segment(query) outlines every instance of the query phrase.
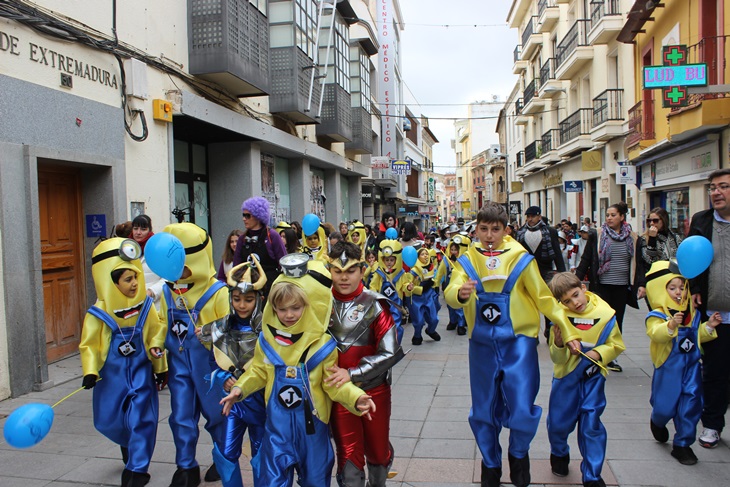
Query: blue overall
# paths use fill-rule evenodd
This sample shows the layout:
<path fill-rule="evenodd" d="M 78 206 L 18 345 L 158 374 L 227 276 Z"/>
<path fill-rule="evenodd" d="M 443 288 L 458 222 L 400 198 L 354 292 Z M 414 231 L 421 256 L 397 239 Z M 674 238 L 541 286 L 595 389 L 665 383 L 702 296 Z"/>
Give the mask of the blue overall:
<path fill-rule="evenodd" d="M 201 297 L 188 315 L 188 310 L 176 308 L 169 287 L 165 286 L 163 290 L 168 308 L 168 330 L 165 343 L 167 354 L 169 373 L 168 385 L 171 397 L 171 411 L 169 422 L 176 448 L 176 463 L 178 467 L 186 470 L 198 466 L 195 456 L 199 432 L 198 424 L 201 411 L 206 421 L 205 428 L 210 434 L 215 445 L 223 445 L 225 440 L 225 424 L 219 394 L 208 394 L 210 384 L 206 383 L 214 369 L 210 359 L 211 351 L 201 344 L 195 334 L 195 323 L 201 310 L 216 292 L 226 286 L 217 280 Z M 178 328 L 179 334 L 172 330 Z"/>
<path fill-rule="evenodd" d="M 418 295 L 414 294 L 411 298 L 411 302 L 409 306 L 411 319 L 414 329 L 414 337 L 422 337 L 422 332 L 424 325 L 428 325 L 426 329 L 427 333 L 431 333 L 435 332 L 438 324 L 438 311 L 436 305 L 436 300 L 439 300 L 433 287 Z M 418 274 L 414 271 L 410 271 L 412 275 L 418 278 Z"/>
<path fill-rule="evenodd" d="M 584 483 L 601 480 L 601 472 L 605 457 L 607 438 L 606 430 L 599 417 L 606 408 L 605 379 L 597 366 L 582 356 L 575 369 L 562 378 L 553 378 L 547 421 L 548 436 L 552 454 L 561 457 L 569 455 L 568 437 L 578 423 L 578 444 L 583 460 L 581 464 L 582 479 Z M 612 317 L 606 324 L 597 341 L 596 346 L 604 345 L 616 323 L 616 318 Z M 582 347 L 584 354 L 592 348 Z"/>
<path fill-rule="evenodd" d="M 672 350 L 664 363 L 654 370 L 650 403 L 653 409 L 651 419 L 657 426 L 665 426 L 670 420 L 674 420 L 675 432 L 673 442 L 674 446 L 689 447 L 694 443 L 697 425 L 700 419 L 703 407 L 703 398 L 699 341 L 700 313 L 695 313 L 691 327 L 678 327 L 677 336 L 673 339 Z M 650 311 L 646 317 L 655 317 L 669 321 L 669 317 L 658 311 Z"/>
<path fill-rule="evenodd" d="M 90 307 L 88 313 L 105 323 L 111 329 L 111 340 L 108 354 L 99 375 L 102 380 L 98 381 L 93 391 L 93 412 L 94 424 L 97 430 L 112 441 L 127 449 L 129 453 L 126 469 L 139 473 L 147 473 L 155 446 L 158 419 L 159 401 L 153 374 L 152 364 L 146 353 L 143 337 L 143 327 L 153 303 L 147 296 L 134 327 L 121 328 L 107 312 L 95 306 Z"/>
<path fill-rule="evenodd" d="M 469 360 L 472 406 L 469 417 L 469 422 L 482 455 L 484 465 L 489 468 L 502 468 L 502 451 L 499 441 L 499 435 L 503 426 L 510 429 L 509 452 L 514 458 L 522 459 L 528 454 L 530 444 L 536 433 L 542 409 L 534 404 L 539 388 L 539 374 L 536 338 L 519 335 L 515 335 L 510 316 L 510 293 L 519 277 L 533 258 L 529 253 L 521 257 L 508 277 L 500 293 L 485 291 L 480 278 L 467 256 L 462 256 L 458 261 L 469 278 L 477 282 L 476 317 L 469 344 Z"/>
<path fill-rule="evenodd" d="M 259 344 L 267 359 L 275 366 L 275 377 L 267 404 L 266 433 L 260 449 L 260 485 L 268 487 L 289 487 L 293 485 L 293 476 L 295 467 L 298 474 L 298 484 L 303 487 L 329 487 L 334 463 L 334 454 L 330 440 L 328 425 L 320 421 L 316 416 L 308 414 L 307 408 L 313 408 L 308 372 L 318 366 L 336 347 L 336 341 L 332 339 L 319 349 L 303 364 L 296 366 L 288 366 L 261 334 L 259 338 Z M 295 369 L 297 374 L 287 374 L 287 369 Z"/>
<path fill-rule="evenodd" d="M 401 277 L 406 273 L 402 270 L 398 272 L 392 281 L 389 280 L 386 275 L 381 269 L 377 269 L 375 272 L 379 274 L 381 278 L 381 288 L 379 292 L 398 305 L 403 307 L 403 302 L 397 291 L 396 286 Z M 404 331 L 402 325 L 402 315 L 399 307 L 391 304 L 390 309 L 396 328 L 398 344 L 401 343 Z"/>
<path fill-rule="evenodd" d="M 449 316 L 449 323 L 454 324 L 459 328 L 464 328 L 467 326 L 466 323 L 463 308 L 453 308 L 447 305 L 447 308 Z M 443 290 L 449 285 L 452 271 L 453 271 L 452 265 L 447 257 L 444 257 L 443 261 L 445 262 L 447 268 L 446 275 L 443 281 Z"/>

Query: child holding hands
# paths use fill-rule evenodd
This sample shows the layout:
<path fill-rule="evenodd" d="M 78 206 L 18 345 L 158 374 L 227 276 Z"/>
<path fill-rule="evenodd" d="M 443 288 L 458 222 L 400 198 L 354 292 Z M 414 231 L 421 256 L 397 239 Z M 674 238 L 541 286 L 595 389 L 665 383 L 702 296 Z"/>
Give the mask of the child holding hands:
<path fill-rule="evenodd" d="M 646 317 L 647 335 L 651 338 L 650 352 L 655 368 L 652 380 L 652 391 L 650 401 L 653 409 L 650 421 L 650 428 L 655 439 L 663 443 L 669 440 L 669 432 L 665 425 L 672 419 L 676 427 L 671 455 L 684 465 L 694 465 L 698 460 L 691 447 L 695 440 L 696 430 L 703 408 L 700 344 L 716 338 L 715 328 L 722 322 L 720 313 L 714 313 L 705 324 L 700 324 L 700 313 L 696 312 L 689 297 L 689 286 L 685 278 L 681 276 L 675 262 L 656 261 L 647 274 L 647 298 L 652 309 Z"/>

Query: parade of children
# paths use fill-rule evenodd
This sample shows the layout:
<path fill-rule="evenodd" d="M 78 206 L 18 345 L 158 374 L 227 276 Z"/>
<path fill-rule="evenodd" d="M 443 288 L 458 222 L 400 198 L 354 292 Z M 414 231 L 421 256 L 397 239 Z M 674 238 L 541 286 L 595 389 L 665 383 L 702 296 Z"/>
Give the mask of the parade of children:
<path fill-rule="evenodd" d="M 418 240 L 413 229 L 388 213 L 388 227 L 373 224 L 378 240 L 369 238 L 367 226 L 357 219 L 339 223 L 337 232 L 313 213 L 302 215 L 301 224 L 274 218 L 264 198 L 252 197 L 242 203 L 244 229 L 210 232 L 193 223 L 173 223 L 144 240 L 144 250 L 134 237 L 102 239 L 89 255 L 96 297 L 84 320 L 80 344 L 81 388 L 70 395 L 90 389 L 93 417 L 88 424 L 114 444 L 121 487 L 142 487 L 160 476 L 169 487 L 195 487 L 209 481 L 227 487 L 330 487 L 377 487 L 411 485 L 403 477 L 416 446 L 393 434 L 392 428 L 419 415 L 432 427 L 447 420 L 464 426 L 459 440 L 472 447 L 471 481 L 485 487 L 561 482 L 564 477 L 588 487 L 612 485 L 616 471 L 609 467 L 612 434 L 628 435 L 602 416 L 613 401 L 611 364 L 627 350 L 614 308 L 578 277 L 569 251 L 562 253 L 569 272 L 551 272 L 547 283 L 533 255 L 508 230 L 511 220 L 503 204 L 487 201 L 470 223 L 438 226 L 421 228 L 427 238 Z M 645 274 L 647 308 L 630 328 L 650 341 L 642 354 L 653 369 L 645 374 L 651 414 L 641 422 L 646 439 L 674 464 L 695 465 L 699 458 L 692 449 L 703 410 L 702 345 L 718 338 L 719 312 L 705 314 L 694 306 L 689 281 L 708 269 L 713 258 L 712 244 L 702 236 L 684 238 L 674 259 L 655 261 Z M 442 357 L 450 347 L 461 347 L 462 363 L 455 370 L 465 381 L 430 393 L 441 398 L 441 410 L 418 409 L 434 400 L 413 395 L 412 384 L 397 377 L 423 357 Z M 150 469 L 160 428 L 169 431 L 170 463 Z M 163 281 L 158 312 L 146 289 L 145 275 L 151 273 Z M 415 384 L 436 384 L 446 369 L 425 368 Z M 549 324 L 548 343 L 538 342 L 544 316 Z M 562 230 L 558 234 L 562 251 L 575 241 Z M 552 379 L 542 376 L 545 400 L 538 398 L 541 376 L 550 366 Z M 581 228 L 589 246 L 598 238 Z M 201 424 L 209 434 L 199 449 Z M 443 338 L 437 330 L 440 319 L 446 324 Z M 581 264 L 594 272 L 592 257 Z M 531 468 L 541 460 L 547 469 Z"/>

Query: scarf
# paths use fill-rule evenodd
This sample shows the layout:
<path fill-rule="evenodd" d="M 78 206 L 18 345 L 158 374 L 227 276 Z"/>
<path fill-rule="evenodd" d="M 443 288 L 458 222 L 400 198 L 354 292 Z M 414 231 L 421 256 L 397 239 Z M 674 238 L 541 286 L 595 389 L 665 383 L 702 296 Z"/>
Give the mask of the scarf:
<path fill-rule="evenodd" d="M 611 244 L 615 241 L 626 241 L 626 246 L 630 257 L 634 256 L 634 243 L 631 237 L 631 226 L 625 222 L 621 226 L 619 234 L 610 228 L 606 222 L 602 226 L 602 231 L 599 244 L 599 268 L 597 274 L 600 276 L 610 269 Z"/>
<path fill-rule="evenodd" d="M 649 267 L 655 262 L 661 260 L 668 260 L 676 255 L 678 247 L 677 235 L 670 231 L 666 234 L 659 232 L 656 237 L 656 245 L 653 249 L 648 246 L 650 238 L 651 237 L 645 236 L 646 244 L 642 248 L 642 257 L 644 261 Z"/>
<path fill-rule="evenodd" d="M 154 234 L 151 230 L 144 239 L 136 242 L 139 244 L 142 251 L 143 256 L 144 254 L 144 252 L 145 246 L 147 242 Z"/>
<path fill-rule="evenodd" d="M 539 250 L 539 259 L 542 261 L 546 261 L 554 259 L 555 255 L 553 249 L 551 238 L 548 226 L 546 225 L 544 221 L 540 220 L 536 225 L 532 226 L 525 224 L 517 233 L 517 239 L 526 249 L 532 253 L 531 250 L 526 242 L 526 235 L 527 231 L 541 231 L 541 242 L 537 251 L 532 254 L 537 255 Z"/>

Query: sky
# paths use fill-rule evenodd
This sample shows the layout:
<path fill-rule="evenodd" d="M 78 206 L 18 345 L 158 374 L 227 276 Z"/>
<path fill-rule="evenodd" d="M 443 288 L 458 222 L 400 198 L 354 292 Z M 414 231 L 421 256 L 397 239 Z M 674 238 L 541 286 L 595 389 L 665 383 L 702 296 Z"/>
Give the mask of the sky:
<path fill-rule="evenodd" d="M 406 28 L 401 33 L 402 39 L 401 68 L 404 81 L 404 94 L 406 102 L 415 115 L 423 115 L 429 118 L 429 127 L 440 142 L 433 147 L 435 172 L 442 173 L 455 170 L 455 155 L 450 146 L 454 136 L 453 120 L 437 120 L 437 118 L 466 118 L 468 103 L 476 101 L 492 101 L 496 95 L 500 103 L 494 106 L 493 114 L 496 118 L 518 77 L 512 73 L 513 51 L 519 42 L 517 30 L 508 28 L 506 20 L 512 0 L 399 0 Z M 498 143 L 497 133 L 489 143 Z"/>

